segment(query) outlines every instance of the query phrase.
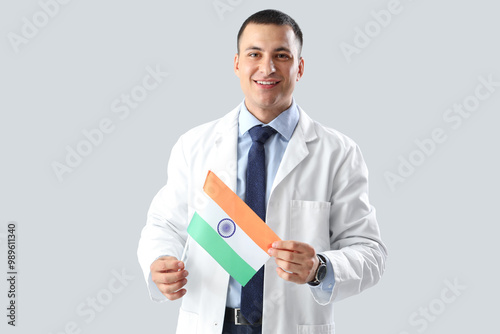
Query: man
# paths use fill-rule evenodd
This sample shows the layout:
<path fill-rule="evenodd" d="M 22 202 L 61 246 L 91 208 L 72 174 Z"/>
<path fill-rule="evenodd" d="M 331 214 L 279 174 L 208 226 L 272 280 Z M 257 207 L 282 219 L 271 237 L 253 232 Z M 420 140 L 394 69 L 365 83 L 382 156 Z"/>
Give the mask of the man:
<path fill-rule="evenodd" d="M 302 32 L 294 20 L 284 13 L 266 9 L 251 16 L 243 24 L 238 35 L 238 51 L 234 59 L 234 70 L 239 79 L 245 99 L 239 106 L 219 120 L 194 128 L 182 136 L 172 150 L 168 170 L 168 181 L 153 200 L 139 244 L 138 254 L 152 299 L 158 301 L 182 299 L 176 333 L 334 333 L 333 302 L 358 293 L 378 282 L 384 271 L 387 250 L 381 241 L 374 208 L 369 204 L 367 170 L 359 149 L 353 141 L 340 133 L 312 121 L 293 99 L 293 91 L 304 72 L 304 61 L 301 56 Z M 203 248 L 190 239 L 186 264 L 180 260 L 187 238 L 186 230 L 191 218 L 203 199 L 202 190 L 208 170 L 213 171 L 267 223 L 283 241 L 276 241 L 268 251 L 272 257 L 247 285 L 243 288 L 220 267 Z"/>

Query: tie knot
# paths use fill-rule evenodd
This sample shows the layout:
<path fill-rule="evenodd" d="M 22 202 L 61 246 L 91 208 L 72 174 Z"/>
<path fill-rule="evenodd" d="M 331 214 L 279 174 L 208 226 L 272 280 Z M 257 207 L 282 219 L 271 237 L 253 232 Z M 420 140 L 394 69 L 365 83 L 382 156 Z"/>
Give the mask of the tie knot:
<path fill-rule="evenodd" d="M 252 141 L 253 142 L 257 142 L 261 144 L 265 144 L 265 143 L 273 134 L 277 132 L 275 129 L 269 126 L 264 127 L 260 125 L 250 128 L 249 133 L 251 137 Z"/>

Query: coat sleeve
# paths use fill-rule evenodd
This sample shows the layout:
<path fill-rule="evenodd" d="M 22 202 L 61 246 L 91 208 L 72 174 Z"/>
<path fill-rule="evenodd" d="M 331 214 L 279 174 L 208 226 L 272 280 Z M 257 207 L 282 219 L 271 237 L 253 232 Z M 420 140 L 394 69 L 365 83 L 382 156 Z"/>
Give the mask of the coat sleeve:
<path fill-rule="evenodd" d="M 382 242 L 374 208 L 370 205 L 368 197 L 368 171 L 360 150 L 356 144 L 351 144 L 346 150 L 346 154 L 335 175 L 333 181 L 330 216 L 330 251 L 323 252 L 329 259 L 333 268 L 335 282 L 332 292 L 328 298 L 316 291 L 312 290 L 313 295 L 317 302 L 323 305 L 355 295 L 376 284 L 380 279 L 384 271 L 387 254 L 386 246 Z"/>
<path fill-rule="evenodd" d="M 188 166 L 183 151 L 182 136 L 172 149 L 167 171 L 168 175 L 167 183 L 157 194 L 154 198 L 148 211 L 146 224 L 142 230 L 137 253 L 140 265 L 143 271 L 151 299 L 160 302 L 167 301 L 167 299 L 159 290 L 151 278 L 150 267 L 153 262 L 159 257 L 169 255 L 180 259 L 187 238 L 188 212 L 187 197 L 188 181 L 187 174 Z"/>

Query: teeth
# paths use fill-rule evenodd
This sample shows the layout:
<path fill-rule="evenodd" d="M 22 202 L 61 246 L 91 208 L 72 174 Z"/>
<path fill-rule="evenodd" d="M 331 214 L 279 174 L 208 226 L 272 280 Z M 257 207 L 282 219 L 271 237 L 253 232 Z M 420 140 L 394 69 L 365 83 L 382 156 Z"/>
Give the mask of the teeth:
<path fill-rule="evenodd" d="M 276 84 L 276 82 L 266 81 L 257 81 L 257 83 L 265 85 L 271 85 Z"/>

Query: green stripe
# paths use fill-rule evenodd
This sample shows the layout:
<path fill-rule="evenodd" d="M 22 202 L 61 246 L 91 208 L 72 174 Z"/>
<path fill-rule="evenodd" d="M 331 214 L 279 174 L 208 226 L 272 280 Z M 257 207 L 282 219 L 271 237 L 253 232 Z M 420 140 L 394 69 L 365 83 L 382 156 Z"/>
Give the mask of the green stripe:
<path fill-rule="evenodd" d="M 252 278 L 256 271 L 237 254 L 223 239 L 208 223 L 195 212 L 187 230 L 191 237 L 213 257 L 231 276 L 243 286 Z"/>

